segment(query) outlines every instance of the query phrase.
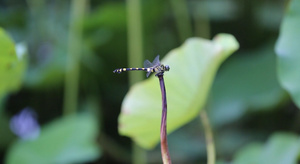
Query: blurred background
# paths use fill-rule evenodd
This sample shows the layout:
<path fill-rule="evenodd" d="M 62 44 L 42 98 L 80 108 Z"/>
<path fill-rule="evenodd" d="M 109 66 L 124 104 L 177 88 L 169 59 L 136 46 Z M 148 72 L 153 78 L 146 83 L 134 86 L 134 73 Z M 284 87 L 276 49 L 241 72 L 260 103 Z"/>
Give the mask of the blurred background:
<path fill-rule="evenodd" d="M 179 46 L 189 37 L 201 37 L 209 39 L 219 33 L 229 33 L 235 36 L 241 48 L 222 64 L 215 79 L 206 107 L 214 132 L 218 161 L 226 163 L 233 160 L 237 152 L 249 142 L 264 142 L 273 134 L 280 131 L 299 132 L 299 111 L 279 84 L 276 76 L 276 58 L 274 47 L 287 2 L 282 0 L 180 0 L 176 1 L 144 0 L 88 0 L 84 1 L 76 0 L 71 1 L 49 0 L 0 0 L 0 26 L 16 45 L 17 55 L 22 54 L 24 65 L 18 72 L 20 78 L 12 78 L 20 81 L 17 87 L 0 94 L 0 158 L 3 163 L 16 163 L 19 156 L 25 164 L 39 159 L 26 151 L 32 150 L 45 157 L 42 161 L 50 161 L 44 163 L 132 163 L 132 144 L 130 138 L 118 134 L 118 119 L 122 101 L 131 84 L 143 79 L 131 77 L 128 73 L 117 75 L 111 72 L 117 67 L 141 66 L 145 59 L 153 59 L 158 53 L 162 57 L 171 50 Z M 169 149 L 174 163 L 206 163 L 206 154 L 204 132 L 199 123 L 199 118 L 196 119 L 169 135 Z M 153 150 L 147 150 L 147 163 L 161 163 L 160 145 Z M 1 85 L 12 82 L 0 76 Z M 42 139 L 37 143 L 33 142 L 39 135 Z M 0 63 L 6 59 L 0 55 Z M 58 138 L 64 138 L 64 142 Z"/>

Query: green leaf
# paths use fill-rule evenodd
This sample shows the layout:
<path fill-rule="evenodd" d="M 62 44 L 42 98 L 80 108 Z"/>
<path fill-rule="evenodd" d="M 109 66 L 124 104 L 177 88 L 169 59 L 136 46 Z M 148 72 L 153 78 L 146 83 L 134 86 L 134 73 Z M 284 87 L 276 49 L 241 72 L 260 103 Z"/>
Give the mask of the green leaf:
<path fill-rule="evenodd" d="M 97 122 L 96 118 L 92 115 L 88 113 L 81 113 L 83 114 L 73 115 L 69 116 L 56 121 L 48 125 L 43 128 L 40 135 L 36 140 L 30 141 L 26 141 L 20 140 L 12 145 L 9 151 L 6 159 L 6 163 L 10 164 L 21 163 L 25 164 L 40 163 L 80 163 L 90 161 L 95 159 L 99 157 L 100 152 L 96 143 L 97 129 Z"/>
<path fill-rule="evenodd" d="M 211 91 L 208 107 L 209 115 L 214 125 L 218 126 L 235 120 L 240 117 L 249 110 L 266 110 L 273 109 L 287 99 L 287 93 L 282 88 L 277 80 L 276 71 L 276 56 L 273 51 L 273 43 L 265 45 L 261 48 L 247 52 L 241 52 L 234 58 L 229 59 L 225 64 L 221 71 L 217 75 Z"/>
<path fill-rule="evenodd" d="M 165 80 L 168 104 L 168 116 L 167 120 L 168 134 L 187 123 L 196 117 L 205 103 L 210 87 L 216 72 L 222 62 L 231 54 L 238 49 L 239 45 L 233 36 L 228 34 L 219 34 L 211 41 L 199 38 L 192 38 L 187 40 L 182 46 L 171 51 L 162 62 L 162 63 L 170 66 L 170 71 L 165 73 Z M 162 106 L 160 89 L 158 79 L 153 75 L 149 79 L 135 85 L 130 89 L 123 101 L 121 114 L 119 118 L 119 132 L 123 135 L 129 136 L 142 147 L 149 149 L 154 147 L 159 142 L 161 114 Z"/>
<path fill-rule="evenodd" d="M 265 145 L 263 145 L 255 143 L 250 144 L 240 151 L 235 158 L 233 163 L 236 164 L 253 164 L 251 163 L 260 164 L 296 164 L 297 162 L 298 157 L 300 153 L 300 138 L 297 136 L 293 134 L 285 133 L 277 133 L 272 135 L 272 136 Z"/>
<path fill-rule="evenodd" d="M 300 68 L 300 63 L 299 65 L 300 57 L 300 45 L 299 47 L 300 39 L 300 0 L 291 0 L 290 3 L 281 25 L 280 34 L 276 46 L 276 50 L 278 61 L 278 76 L 282 87 L 288 91 L 296 105 L 300 108 Z"/>
<path fill-rule="evenodd" d="M 19 89 L 21 85 L 23 74 L 25 70 L 26 66 L 26 61 L 24 56 L 24 52 L 16 53 L 15 45 L 13 41 L 7 33 L 1 28 L 0 29 L 0 96 L 15 91 Z"/>
<path fill-rule="evenodd" d="M 257 164 L 259 163 L 259 159 L 258 158 L 260 155 L 262 151 L 263 145 L 259 143 L 252 143 L 248 145 L 236 154 L 236 156 L 233 162 L 231 163 L 236 164 Z"/>
<path fill-rule="evenodd" d="M 260 157 L 260 160 L 262 164 L 268 163 L 277 164 L 296 164 L 299 155 L 300 147 L 300 141 L 298 136 L 292 134 L 284 133 L 279 133 L 272 135 L 272 136 L 264 147 L 263 151 Z"/>

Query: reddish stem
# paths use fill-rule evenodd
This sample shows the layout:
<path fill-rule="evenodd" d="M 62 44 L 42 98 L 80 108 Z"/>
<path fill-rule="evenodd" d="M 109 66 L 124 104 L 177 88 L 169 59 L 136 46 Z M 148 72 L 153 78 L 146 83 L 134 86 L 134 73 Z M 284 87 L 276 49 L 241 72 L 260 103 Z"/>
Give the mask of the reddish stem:
<path fill-rule="evenodd" d="M 167 139 L 167 119 L 167 106 L 166 91 L 164 81 L 163 74 L 159 74 L 157 75 L 159 79 L 162 96 L 162 112 L 161 127 L 161 131 L 160 135 L 161 141 L 161 149 L 162 159 L 164 164 L 170 164 L 172 163 L 171 160 L 169 153 Z"/>

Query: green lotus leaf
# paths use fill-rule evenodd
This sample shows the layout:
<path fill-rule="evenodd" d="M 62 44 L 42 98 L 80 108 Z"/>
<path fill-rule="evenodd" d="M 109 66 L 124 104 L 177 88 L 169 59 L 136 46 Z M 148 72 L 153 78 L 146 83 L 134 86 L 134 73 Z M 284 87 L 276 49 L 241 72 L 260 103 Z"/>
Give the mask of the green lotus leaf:
<path fill-rule="evenodd" d="M 276 46 L 277 59 L 278 63 L 277 67 L 279 80 L 283 88 L 287 90 L 291 96 L 296 105 L 300 108 L 300 72 L 300 45 L 299 47 L 300 39 L 300 0 L 292 0 L 290 3 L 285 15 L 283 21 L 281 25 L 279 38 L 278 38 Z"/>
<path fill-rule="evenodd" d="M 24 51 L 17 51 L 19 53 L 16 53 L 16 48 L 17 48 L 21 49 L 22 45 L 16 46 L 15 48 L 15 44 L 9 35 L 1 28 L 0 29 L 0 96 L 17 90 L 20 88 L 24 72 L 25 72 L 26 65 L 26 61 L 24 55 Z"/>
<path fill-rule="evenodd" d="M 242 150 L 237 153 L 233 162 L 233 164 L 257 164 L 259 163 L 259 159 L 258 158 L 262 152 L 263 146 L 263 144 L 259 143 L 253 143 L 246 145 Z"/>
<path fill-rule="evenodd" d="M 218 34 L 212 41 L 199 38 L 190 38 L 181 46 L 168 53 L 161 63 L 165 64 L 170 66 L 170 71 L 164 74 L 167 95 L 168 111 L 167 122 L 168 134 L 187 123 L 196 117 L 205 104 L 209 90 L 217 70 L 222 62 L 235 51 L 238 49 L 239 45 L 235 38 L 231 35 L 227 34 Z M 134 141 L 144 148 L 151 149 L 159 142 L 162 105 L 161 95 L 159 81 L 153 74 L 150 78 L 131 87 L 124 99 L 122 105 L 121 113 L 119 117 L 119 130 L 120 134 L 131 137 Z"/>
<path fill-rule="evenodd" d="M 259 164 L 295 164 L 297 163 L 300 151 L 300 138 L 297 136 L 293 134 L 287 133 L 276 133 L 271 136 L 271 138 L 264 145 L 256 143 L 252 143 L 248 145 L 244 148 L 236 155 L 234 159 L 233 164 L 254 164 L 252 163 Z"/>
<path fill-rule="evenodd" d="M 22 164 L 45 163 L 80 163 L 94 160 L 100 156 L 100 152 L 96 143 L 97 129 L 97 121 L 95 117 L 89 113 L 83 113 L 76 115 L 71 115 L 55 121 L 49 124 L 42 128 L 40 135 L 37 139 L 33 140 L 19 140 L 13 144 L 9 151 L 7 155 L 6 162 L 7 164 L 24 163 Z"/>

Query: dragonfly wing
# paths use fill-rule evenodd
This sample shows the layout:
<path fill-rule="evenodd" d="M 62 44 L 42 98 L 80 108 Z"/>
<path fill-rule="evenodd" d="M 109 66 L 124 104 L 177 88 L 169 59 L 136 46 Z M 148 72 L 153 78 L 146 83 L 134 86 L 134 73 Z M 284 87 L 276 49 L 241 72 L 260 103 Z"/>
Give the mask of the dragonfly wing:
<path fill-rule="evenodd" d="M 150 76 L 151 72 L 147 72 L 146 77 L 148 78 Z"/>
<path fill-rule="evenodd" d="M 156 66 L 160 65 L 159 55 L 157 55 L 155 59 L 154 59 L 152 63 L 154 65 L 152 66 Z"/>
<path fill-rule="evenodd" d="M 145 60 L 144 63 L 144 67 L 147 68 L 154 66 L 153 65 L 149 60 Z"/>

